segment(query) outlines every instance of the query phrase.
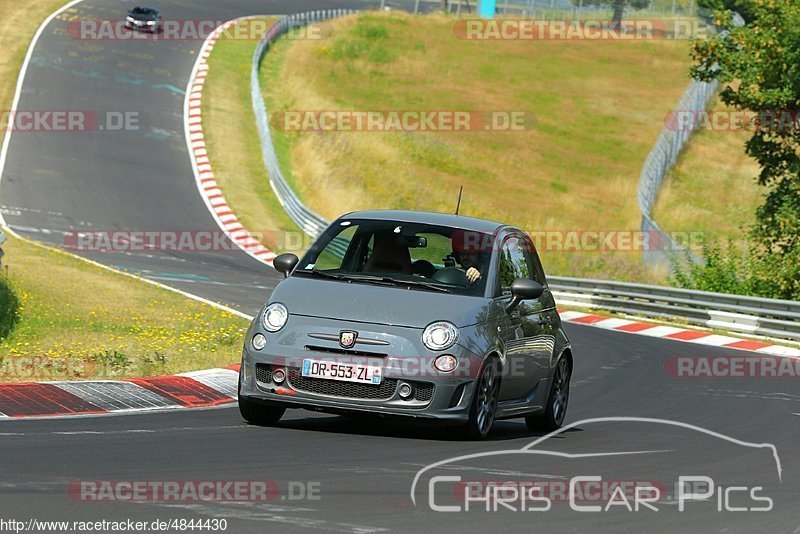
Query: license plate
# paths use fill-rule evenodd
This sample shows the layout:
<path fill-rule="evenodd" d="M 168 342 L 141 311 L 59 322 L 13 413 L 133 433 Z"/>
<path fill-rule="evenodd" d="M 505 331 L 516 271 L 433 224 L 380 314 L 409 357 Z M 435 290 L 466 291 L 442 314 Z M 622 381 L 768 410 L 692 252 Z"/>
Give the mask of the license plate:
<path fill-rule="evenodd" d="M 377 366 L 373 366 L 350 363 L 342 363 L 330 361 L 325 361 L 304 359 L 301 376 L 370 384 L 380 384 L 382 380 L 382 368 Z"/>

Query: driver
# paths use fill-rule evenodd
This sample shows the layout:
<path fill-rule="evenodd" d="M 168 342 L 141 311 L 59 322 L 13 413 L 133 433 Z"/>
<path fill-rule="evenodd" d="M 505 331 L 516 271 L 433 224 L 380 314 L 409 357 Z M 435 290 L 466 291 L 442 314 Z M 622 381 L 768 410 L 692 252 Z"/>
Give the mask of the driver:
<path fill-rule="evenodd" d="M 468 281 L 472 284 L 476 283 L 480 279 L 482 275 L 478 269 L 478 252 L 459 252 L 459 258 L 461 267 L 465 270 Z"/>
<path fill-rule="evenodd" d="M 465 270 L 467 278 L 470 284 L 474 284 L 480 280 L 483 274 L 479 271 L 480 263 L 479 258 L 481 234 L 460 230 L 456 230 L 451 237 L 451 243 L 453 251 L 453 256 L 459 263 L 461 268 Z"/>

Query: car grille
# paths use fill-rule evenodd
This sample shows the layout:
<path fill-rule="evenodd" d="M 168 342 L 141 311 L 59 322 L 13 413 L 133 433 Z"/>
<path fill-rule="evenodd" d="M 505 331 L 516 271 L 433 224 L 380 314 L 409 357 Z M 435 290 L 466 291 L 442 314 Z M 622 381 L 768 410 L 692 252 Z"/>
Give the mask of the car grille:
<path fill-rule="evenodd" d="M 362 399 L 389 399 L 394 395 L 397 385 L 397 379 L 384 379 L 381 384 L 375 385 L 307 377 L 303 377 L 298 369 L 294 368 L 289 370 L 289 383 L 296 390 L 325 395 Z"/>
<path fill-rule="evenodd" d="M 272 382 L 272 374 L 270 365 L 262 364 L 256 364 L 256 381 L 263 383 L 268 383 Z"/>
<path fill-rule="evenodd" d="M 299 391 L 332 396 L 360 399 L 386 400 L 393 397 L 398 383 L 397 379 L 387 378 L 379 385 L 365 384 L 308 377 L 303 377 L 298 368 L 290 368 L 289 373 L 289 385 Z M 414 388 L 414 399 L 421 402 L 429 402 L 433 397 L 435 387 L 433 383 L 408 381 Z M 272 375 L 271 366 L 267 364 L 256 364 L 256 381 L 266 384 L 272 383 Z"/>
<path fill-rule="evenodd" d="M 415 399 L 419 401 L 427 402 L 431 400 L 433 396 L 435 386 L 430 383 L 415 383 Z"/>

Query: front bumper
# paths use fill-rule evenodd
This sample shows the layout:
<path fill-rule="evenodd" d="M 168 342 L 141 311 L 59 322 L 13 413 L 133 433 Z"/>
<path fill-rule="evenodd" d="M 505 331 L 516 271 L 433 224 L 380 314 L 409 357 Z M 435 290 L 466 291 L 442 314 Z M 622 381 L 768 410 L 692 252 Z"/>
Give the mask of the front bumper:
<path fill-rule="evenodd" d="M 145 23 L 135 22 L 131 22 L 126 20 L 125 27 L 129 29 L 144 32 L 155 33 L 158 26 L 157 24 L 153 25 L 148 25 Z"/>
<path fill-rule="evenodd" d="M 440 353 L 431 352 L 421 344 L 419 329 L 359 324 L 349 324 L 334 320 L 304 317 L 301 321 L 292 321 L 277 334 L 267 334 L 267 347 L 256 351 L 250 343 L 254 330 L 250 328 L 243 353 L 240 394 L 250 401 L 289 408 L 299 408 L 336 413 L 366 413 L 445 421 L 456 423 L 467 421 L 475 384 L 475 376 L 482 363 L 481 358 L 458 344 L 443 352 L 457 357 L 460 366 L 453 373 L 443 373 L 433 368 L 433 361 Z M 383 379 L 380 386 L 301 376 L 300 369 L 304 359 L 321 360 L 379 365 L 383 368 Z M 385 345 L 357 345 L 353 351 L 342 350 L 336 342 L 319 339 L 319 335 L 338 335 L 344 328 L 359 331 L 359 339 L 381 340 Z M 403 383 L 412 387 L 412 394 L 405 399 L 400 396 L 400 387 Z M 281 368 L 287 376 L 281 383 L 275 382 L 273 372 Z"/>

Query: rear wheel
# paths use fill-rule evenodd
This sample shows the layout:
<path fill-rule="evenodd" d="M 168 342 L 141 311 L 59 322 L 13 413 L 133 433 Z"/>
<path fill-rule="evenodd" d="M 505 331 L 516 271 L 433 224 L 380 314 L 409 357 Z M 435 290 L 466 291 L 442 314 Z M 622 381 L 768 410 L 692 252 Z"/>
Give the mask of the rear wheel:
<path fill-rule="evenodd" d="M 494 422 L 497 410 L 497 404 L 500 382 L 500 373 L 499 364 L 496 358 L 491 358 L 485 365 L 476 384 L 476 388 L 471 405 L 469 420 L 462 430 L 466 438 L 476 440 L 484 439 L 488 434 Z"/>
<path fill-rule="evenodd" d="M 286 408 L 278 408 L 257 403 L 249 400 L 241 395 L 241 370 L 240 372 L 239 384 L 237 390 L 238 404 L 241 416 L 250 424 L 261 426 L 273 426 L 279 421 L 285 412 Z"/>
<path fill-rule="evenodd" d="M 552 431 L 561 427 L 565 418 L 569 399 L 569 387 L 571 375 L 571 366 L 567 358 L 562 357 L 557 363 L 547 404 L 543 414 L 535 416 L 528 416 L 525 420 L 529 430 L 548 431 Z"/>

